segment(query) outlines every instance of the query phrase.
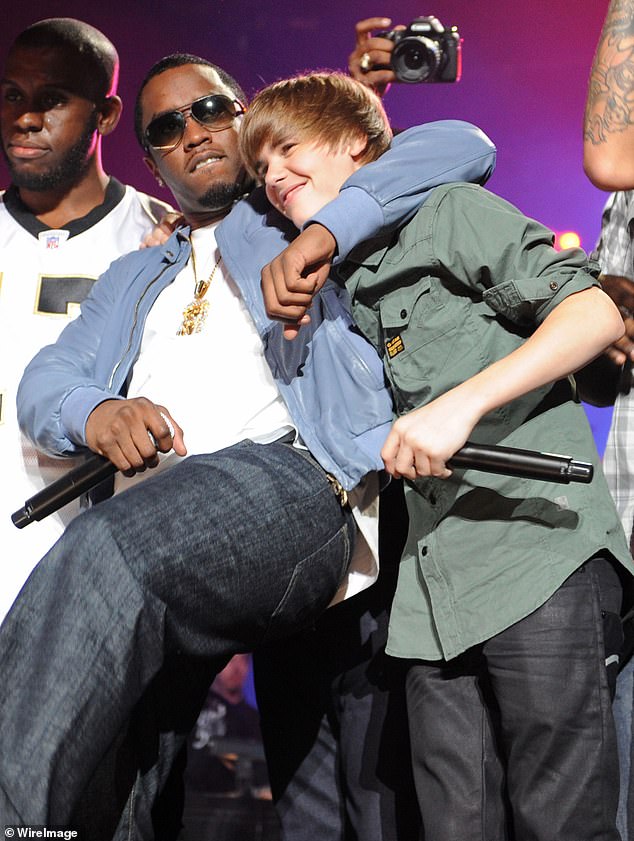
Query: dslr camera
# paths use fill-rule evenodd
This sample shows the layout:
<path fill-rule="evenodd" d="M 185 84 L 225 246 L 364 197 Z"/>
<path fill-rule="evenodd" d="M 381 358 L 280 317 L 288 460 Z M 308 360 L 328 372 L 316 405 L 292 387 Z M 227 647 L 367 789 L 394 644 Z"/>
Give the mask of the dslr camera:
<path fill-rule="evenodd" d="M 456 26 L 446 29 L 435 16 L 416 17 L 405 30 L 386 30 L 375 33 L 375 37 L 383 37 L 395 42 L 391 57 L 391 65 L 398 81 L 406 83 L 437 83 L 458 81 L 461 74 L 461 39 Z"/>

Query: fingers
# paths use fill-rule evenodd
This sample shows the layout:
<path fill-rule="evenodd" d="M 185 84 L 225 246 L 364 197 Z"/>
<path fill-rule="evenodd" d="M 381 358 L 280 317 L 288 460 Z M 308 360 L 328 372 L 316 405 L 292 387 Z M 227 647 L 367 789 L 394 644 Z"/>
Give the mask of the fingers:
<path fill-rule="evenodd" d="M 186 449 L 184 445 L 183 432 L 181 428 L 164 406 L 156 405 L 158 415 L 158 419 L 153 418 L 148 421 L 148 432 L 151 434 L 157 450 L 165 453 L 173 450 L 180 455 L 186 455 Z"/>
<path fill-rule="evenodd" d="M 446 466 L 445 457 L 438 453 L 433 454 L 411 444 L 406 436 L 402 436 L 395 424 L 385 442 L 381 455 L 384 461 L 386 471 L 395 478 L 402 478 L 414 480 L 420 477 L 432 477 L 444 479 L 452 475 L 452 471 Z"/>
<path fill-rule="evenodd" d="M 356 80 L 373 89 L 379 96 L 383 96 L 391 83 L 395 81 L 396 77 L 390 65 L 392 43 L 383 39 L 373 39 L 368 45 L 366 49 L 360 52 L 356 51 L 350 55 L 348 65 L 350 75 Z M 390 44 L 390 50 L 383 47 L 372 48 L 371 44 L 375 42 Z"/>
<path fill-rule="evenodd" d="M 145 248 L 160 245 L 167 241 L 176 228 L 181 227 L 184 223 L 184 218 L 182 214 L 175 212 L 171 212 L 166 214 L 150 233 L 148 233 L 142 242 L 140 248 Z"/>
<path fill-rule="evenodd" d="M 163 243 L 168 237 L 163 234 L 158 228 L 156 228 L 145 236 L 138 248 L 143 249 L 148 248 L 163 244 Z"/>
<path fill-rule="evenodd" d="M 623 366 L 627 360 L 633 358 L 630 352 L 626 354 L 618 345 L 611 345 L 606 349 L 605 354 L 616 366 Z"/>
<path fill-rule="evenodd" d="M 262 269 L 261 280 L 261 285 L 266 312 L 270 318 L 290 324 L 297 324 L 305 315 L 307 309 L 312 301 L 311 291 L 313 287 L 312 283 L 307 284 L 307 291 L 290 291 L 284 282 L 283 278 L 271 263 Z"/>
<path fill-rule="evenodd" d="M 356 43 L 357 47 L 363 47 L 367 41 L 370 33 L 375 30 L 380 29 L 385 29 L 391 25 L 391 19 L 387 17 L 371 17 L 358 21 L 355 25 L 355 29 Z"/>
<path fill-rule="evenodd" d="M 601 287 L 621 310 L 624 317 L 631 317 L 634 310 L 634 282 L 628 278 L 622 276 L 612 275 L 601 275 L 600 279 Z"/>
<path fill-rule="evenodd" d="M 300 317 L 311 303 L 316 287 L 314 275 L 302 276 L 297 270 L 296 266 L 286 261 L 284 253 L 262 269 L 262 285 L 268 310 L 268 295 L 271 300 L 271 307 L 275 306 L 284 315 L 287 307 L 290 311 L 287 317 L 294 318 Z M 290 308 L 296 308 L 295 312 Z"/>
<path fill-rule="evenodd" d="M 100 454 L 106 456 L 111 461 L 124 473 L 135 473 L 154 466 L 158 463 L 157 451 L 153 441 L 148 435 L 148 428 L 144 420 L 124 406 L 115 414 L 110 415 L 108 421 L 103 423 L 98 430 L 96 440 Z"/>
<path fill-rule="evenodd" d="M 303 323 L 314 296 L 327 280 L 330 268 L 330 260 L 336 247 L 336 242 L 330 233 L 321 225 L 313 224 L 300 234 L 295 241 L 262 270 L 261 283 L 265 307 L 269 317 L 288 324 L 297 325 Z"/>
<path fill-rule="evenodd" d="M 605 352 L 609 359 L 616 365 L 623 365 L 627 360 L 634 361 L 634 318 L 624 318 L 624 323 L 626 332 L 624 336 L 612 345 L 607 348 Z"/>
<path fill-rule="evenodd" d="M 386 92 L 389 86 L 395 79 L 395 75 L 390 66 L 391 54 L 394 45 L 391 40 L 379 37 L 373 37 L 371 33 L 376 30 L 386 30 L 392 22 L 390 18 L 372 17 L 360 21 L 355 25 L 356 41 L 356 47 L 349 57 L 348 62 L 349 73 L 355 79 L 372 88 L 381 96 Z"/>
<path fill-rule="evenodd" d="M 93 410 L 86 423 L 86 439 L 89 447 L 94 451 L 106 457 L 120 470 L 129 475 L 158 465 L 158 451 L 167 452 L 173 448 L 181 455 L 186 455 L 182 430 L 164 407 L 158 406 L 143 397 L 127 400 L 109 400 L 102 403 Z"/>
<path fill-rule="evenodd" d="M 395 457 L 385 461 L 385 470 L 395 478 L 403 478 L 411 480 L 426 477 L 445 479 L 451 476 L 452 472 L 446 465 L 443 459 L 438 457 L 431 459 L 422 452 L 417 453 L 406 447 L 400 447 Z"/>
<path fill-rule="evenodd" d="M 375 78 L 378 75 L 379 69 L 382 69 L 387 81 L 393 81 L 395 77 L 393 72 L 389 70 L 393 45 L 389 39 L 373 38 L 367 41 L 362 53 L 358 58 L 358 65 L 366 80 L 370 77 L 371 72 Z"/>
<path fill-rule="evenodd" d="M 381 97 L 386 93 L 390 85 L 395 81 L 396 77 L 393 70 L 385 68 L 369 71 L 365 76 L 365 84 L 373 89 L 375 93 Z"/>
<path fill-rule="evenodd" d="M 630 314 L 623 317 L 624 321 L 625 334 L 616 344 L 622 351 L 630 356 L 634 350 L 634 315 Z"/>
<path fill-rule="evenodd" d="M 287 340 L 294 340 L 299 333 L 301 327 L 309 323 L 310 321 L 310 317 L 307 313 L 299 322 L 292 324 L 284 324 L 283 329 L 283 337 Z"/>

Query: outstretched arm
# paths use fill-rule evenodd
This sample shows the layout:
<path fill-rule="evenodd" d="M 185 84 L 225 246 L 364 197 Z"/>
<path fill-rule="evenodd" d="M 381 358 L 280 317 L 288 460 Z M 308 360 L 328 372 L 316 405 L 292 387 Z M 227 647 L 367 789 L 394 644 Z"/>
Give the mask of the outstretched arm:
<path fill-rule="evenodd" d="M 403 416 L 395 422 L 383 448 L 382 455 L 389 473 L 411 479 L 430 475 L 444 478 L 451 474 L 445 464 L 457 450 L 464 445 L 473 429 L 485 414 L 535 389 L 564 377 L 580 368 L 623 333 L 623 324 L 616 307 L 600 289 L 592 287 L 571 295 L 559 303 L 526 342 L 510 354 L 426 405 Z M 579 324 L 584 324 L 584 342 L 579 341 Z"/>
<path fill-rule="evenodd" d="M 634 188 L 634 0 L 611 0 L 600 36 L 590 76 L 584 123 L 584 168 L 589 178 L 597 187 L 607 190 L 624 190 Z"/>
<path fill-rule="evenodd" d="M 447 476 L 446 461 L 468 440 L 475 425 L 488 413 L 532 391 L 564 378 L 579 369 L 622 335 L 623 325 L 618 309 L 596 283 L 597 265 L 589 263 L 581 249 L 557 251 L 552 247 L 553 233 L 494 195 L 470 186 L 447 189 L 432 216 L 430 203 L 413 222 L 408 242 L 426 243 L 420 254 L 427 254 L 435 275 L 451 278 L 451 289 L 467 288 L 501 318 L 484 360 L 466 358 L 458 365 L 466 379 L 443 393 L 444 381 L 433 368 L 429 376 L 432 400 L 398 419 L 387 440 L 383 453 L 388 471 L 411 478 L 424 475 Z M 443 366 L 454 352 L 451 332 L 446 331 L 435 339 Z M 513 323 L 522 331 L 532 331 L 524 341 L 503 325 Z M 374 276 L 369 274 L 363 286 L 366 296 L 374 284 Z M 421 335 L 409 337 L 410 347 L 415 346 Z M 456 373 L 448 382 L 456 383 Z M 454 310 L 447 308 L 447 318 Z"/>

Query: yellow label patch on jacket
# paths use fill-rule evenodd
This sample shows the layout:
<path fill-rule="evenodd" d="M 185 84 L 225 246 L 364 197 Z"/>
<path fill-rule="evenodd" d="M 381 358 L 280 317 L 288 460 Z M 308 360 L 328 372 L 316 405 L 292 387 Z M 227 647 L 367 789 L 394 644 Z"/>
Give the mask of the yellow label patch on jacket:
<path fill-rule="evenodd" d="M 404 346 L 403 341 L 400 335 L 398 335 L 385 342 L 386 350 L 389 358 L 392 358 L 404 350 Z"/>

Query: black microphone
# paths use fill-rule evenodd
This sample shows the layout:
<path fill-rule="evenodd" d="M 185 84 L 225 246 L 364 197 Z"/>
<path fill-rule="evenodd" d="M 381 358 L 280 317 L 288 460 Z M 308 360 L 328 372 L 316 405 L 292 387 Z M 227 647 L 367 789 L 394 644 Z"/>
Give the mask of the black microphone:
<path fill-rule="evenodd" d="M 546 454 L 533 451 L 494 445 L 488 446 L 467 442 L 447 463 L 447 467 L 475 469 L 493 473 L 560 483 L 578 482 L 589 483 L 593 477 L 593 464 L 578 461 L 569 456 Z M 22 528 L 34 521 L 38 521 L 53 513 L 82 494 L 92 489 L 116 472 L 115 466 L 107 459 L 98 455 L 93 455 L 80 465 L 72 469 L 68 473 L 27 500 L 22 508 L 10 515 L 16 528 Z"/>
<path fill-rule="evenodd" d="M 24 507 L 15 512 L 11 516 L 12 521 L 17 528 L 23 528 L 34 521 L 39 521 L 58 510 L 84 493 L 92 489 L 118 471 L 115 465 L 106 458 L 100 455 L 94 454 L 81 464 L 71 469 L 63 476 L 26 500 Z"/>
<path fill-rule="evenodd" d="M 570 456 L 542 453 L 535 451 L 506 447 L 498 445 L 489 446 L 467 443 L 447 461 L 448 468 L 465 468 L 518 477 L 566 484 L 571 482 L 590 483 L 593 477 L 593 464 L 576 460 Z"/>

